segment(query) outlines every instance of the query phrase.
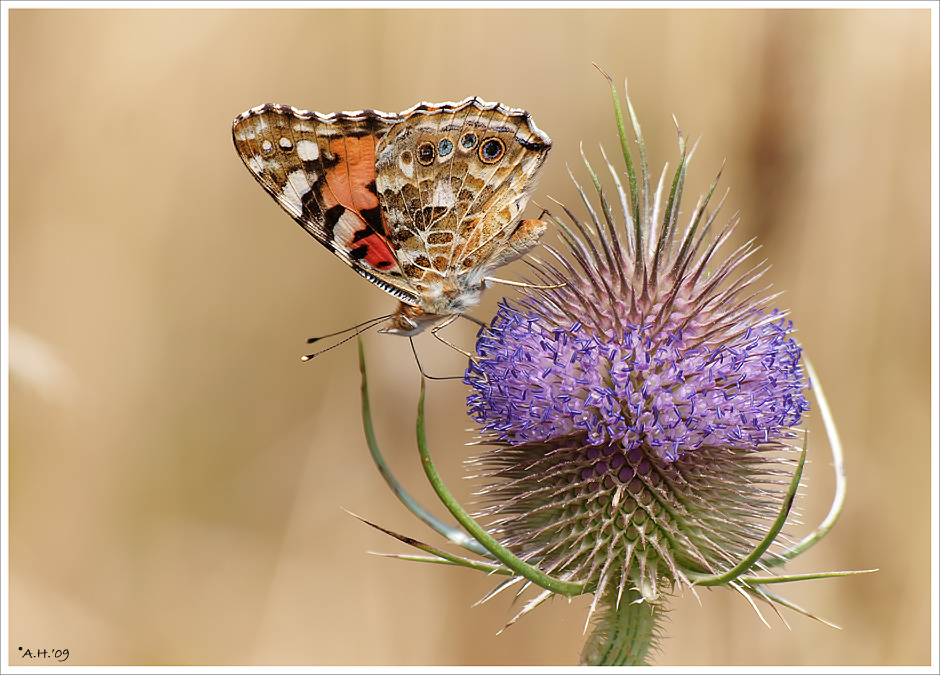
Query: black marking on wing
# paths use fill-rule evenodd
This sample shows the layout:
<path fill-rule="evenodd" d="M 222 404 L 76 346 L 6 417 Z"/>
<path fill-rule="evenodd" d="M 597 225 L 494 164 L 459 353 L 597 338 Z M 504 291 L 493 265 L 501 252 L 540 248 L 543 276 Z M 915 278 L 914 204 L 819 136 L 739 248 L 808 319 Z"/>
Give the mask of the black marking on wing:
<path fill-rule="evenodd" d="M 359 261 L 366 257 L 369 251 L 367 246 L 362 245 L 350 249 L 348 255 L 353 260 Z"/>
<path fill-rule="evenodd" d="M 324 220 L 329 232 L 332 234 L 337 223 L 342 216 L 346 212 L 346 207 L 341 204 L 338 204 L 326 210 L 324 214 Z"/>
<path fill-rule="evenodd" d="M 360 215 L 367 222 L 369 231 L 365 234 L 373 233 L 377 233 L 387 237 L 387 229 L 383 221 L 381 213 L 381 207 L 380 205 L 370 209 L 364 209 L 360 211 Z M 374 181 L 372 187 L 373 194 L 375 194 Z"/>
<path fill-rule="evenodd" d="M 312 225 L 307 225 L 321 223 L 324 221 L 323 214 L 315 193 L 315 189 L 312 189 L 304 194 L 301 200 L 302 211 L 304 221 L 299 222 L 303 227 L 309 231 Z"/>
<path fill-rule="evenodd" d="M 534 150 L 538 151 L 552 146 L 549 144 L 547 144 L 536 141 L 527 141 L 518 137 L 516 137 L 513 139 L 525 148 L 529 150 Z"/>
<path fill-rule="evenodd" d="M 367 228 L 365 229 L 361 229 L 356 231 L 353 237 L 351 244 L 355 244 L 362 240 L 367 238 L 375 233 L 371 229 Z"/>

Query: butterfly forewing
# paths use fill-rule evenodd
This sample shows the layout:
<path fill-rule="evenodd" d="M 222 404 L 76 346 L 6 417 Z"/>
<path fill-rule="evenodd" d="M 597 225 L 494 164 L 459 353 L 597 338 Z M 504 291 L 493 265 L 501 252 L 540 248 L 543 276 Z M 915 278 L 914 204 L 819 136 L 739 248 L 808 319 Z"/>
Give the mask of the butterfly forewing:
<path fill-rule="evenodd" d="M 232 129 L 236 147 L 248 169 L 283 208 L 313 236 L 364 277 L 404 302 L 386 327 L 389 331 L 412 336 L 434 322 L 467 310 L 478 302 L 487 273 L 531 250 L 544 230 L 544 223 L 519 220 L 552 141 L 533 124 L 527 112 L 472 98 L 459 103 L 420 104 L 400 114 L 365 111 L 324 114 L 271 104 L 251 109 L 237 118 Z"/>
<path fill-rule="evenodd" d="M 418 298 L 401 269 L 388 241 L 387 231 L 375 191 L 375 154 L 376 134 L 384 134 L 390 122 L 366 113 L 325 116 L 284 106 L 268 104 L 248 111 L 237 118 L 233 130 L 236 148 L 246 165 L 264 187 L 301 226 L 358 272 L 380 287 L 407 302 L 417 304 Z"/>

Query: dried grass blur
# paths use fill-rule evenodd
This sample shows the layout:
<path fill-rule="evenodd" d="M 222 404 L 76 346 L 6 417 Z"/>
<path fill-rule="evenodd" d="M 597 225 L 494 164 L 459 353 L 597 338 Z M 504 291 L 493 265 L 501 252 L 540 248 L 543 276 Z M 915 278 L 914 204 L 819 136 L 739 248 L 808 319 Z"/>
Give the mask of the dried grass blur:
<path fill-rule="evenodd" d="M 785 595 L 844 627 L 841 632 L 786 612 L 792 631 L 771 614 L 769 631 L 741 598 L 723 591 L 677 600 L 660 665 L 922 665 L 930 663 L 930 492 L 929 413 L 930 10 L 12 10 L 10 14 L 10 642 L 12 663 L 20 663 L 17 646 L 69 648 L 69 665 L 168 664 L 369 665 L 576 664 L 587 603 L 555 601 L 497 637 L 512 611 L 507 597 L 471 609 L 492 581 L 463 570 L 421 566 L 366 555 L 368 550 L 401 551 L 403 546 L 353 520 L 343 507 L 402 532 L 433 540 L 397 504 L 370 463 L 361 432 L 354 343 L 302 365 L 303 340 L 387 312 L 395 301 L 352 273 L 294 224 L 254 182 L 231 147 L 230 122 L 242 110 L 269 101 L 326 111 L 369 107 L 388 111 L 474 95 L 527 109 L 555 142 L 535 202 L 549 206 L 548 195 L 579 208 L 565 165 L 579 172 L 579 141 L 594 160 L 598 141 L 617 151 L 608 88 L 591 61 L 630 87 L 656 169 L 676 158 L 674 114 L 686 136 L 703 137 L 692 163 L 686 213 L 727 157 L 721 185 L 732 188 L 726 213 L 742 212 L 742 238 L 756 235 L 826 389 L 846 444 L 850 484 L 846 513 L 829 538 L 795 565 L 799 571 L 879 567 L 877 575 L 792 585 Z M 407 340 L 371 334 L 366 338 L 379 436 L 400 477 L 428 502 L 412 441 L 418 378 Z M 465 388 L 456 381 L 430 384 L 431 443 L 444 475 L 467 496 Z M 820 430 L 808 472 L 810 497 L 801 502 L 808 524 L 825 514 L 833 483 Z M 460 374 L 462 361 L 427 335 L 417 342 L 427 371 L 440 375 Z M 469 348 L 475 327 L 460 321 L 446 334 Z M 487 318 L 503 289 L 494 289 L 476 315 Z"/>

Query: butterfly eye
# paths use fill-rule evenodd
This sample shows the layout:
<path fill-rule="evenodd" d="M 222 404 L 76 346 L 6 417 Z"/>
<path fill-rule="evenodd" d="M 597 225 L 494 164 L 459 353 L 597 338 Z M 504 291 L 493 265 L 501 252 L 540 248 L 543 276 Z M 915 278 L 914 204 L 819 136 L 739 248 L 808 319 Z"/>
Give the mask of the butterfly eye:
<path fill-rule="evenodd" d="M 427 166 L 433 162 L 435 154 L 434 146 L 430 142 L 426 142 L 417 148 L 417 159 L 422 165 Z"/>
<path fill-rule="evenodd" d="M 490 138 L 482 143 L 479 152 L 480 159 L 485 163 L 493 163 L 499 160 L 504 155 L 504 146 L 501 140 L 497 138 Z"/>
<path fill-rule="evenodd" d="M 471 133 L 466 133 L 461 139 L 461 146 L 466 149 L 473 148 L 477 141 L 477 138 L 475 134 Z"/>
<path fill-rule="evenodd" d="M 447 139 L 442 139 L 439 144 L 438 149 L 439 156 L 444 157 L 450 154 L 453 148 L 453 145 L 451 141 Z"/>

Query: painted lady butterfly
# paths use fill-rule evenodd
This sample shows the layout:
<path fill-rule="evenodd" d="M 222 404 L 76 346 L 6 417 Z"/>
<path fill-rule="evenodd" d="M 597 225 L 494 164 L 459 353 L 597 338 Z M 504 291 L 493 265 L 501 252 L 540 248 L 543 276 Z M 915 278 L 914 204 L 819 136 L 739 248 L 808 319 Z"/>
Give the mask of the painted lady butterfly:
<path fill-rule="evenodd" d="M 412 337 L 431 325 L 433 333 L 476 305 L 493 270 L 526 254 L 537 244 L 547 225 L 541 220 L 519 220 L 552 144 L 548 136 L 536 127 L 526 111 L 469 98 L 459 103 L 419 104 L 397 115 L 369 110 L 323 114 L 275 104 L 262 105 L 240 114 L 232 124 L 235 148 L 254 177 L 303 228 L 366 279 L 401 301 L 380 331 Z"/>

